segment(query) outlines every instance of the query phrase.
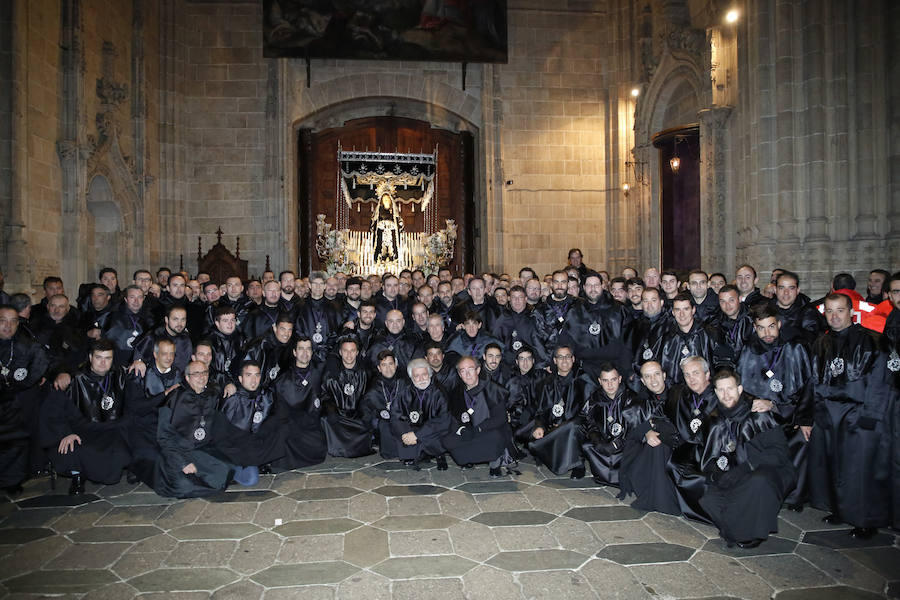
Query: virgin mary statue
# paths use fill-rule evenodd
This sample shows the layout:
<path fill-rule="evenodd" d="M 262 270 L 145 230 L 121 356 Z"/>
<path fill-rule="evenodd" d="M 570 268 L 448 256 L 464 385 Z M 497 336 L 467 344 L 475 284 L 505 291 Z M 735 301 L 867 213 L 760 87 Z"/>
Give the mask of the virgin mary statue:
<path fill-rule="evenodd" d="M 383 181 L 376 189 L 376 195 L 379 199 L 373 210 L 370 227 L 373 237 L 374 259 L 376 263 L 394 262 L 399 259 L 400 234 L 403 230 L 403 221 L 400 215 L 398 206 L 394 199 L 395 188 L 392 184 Z"/>

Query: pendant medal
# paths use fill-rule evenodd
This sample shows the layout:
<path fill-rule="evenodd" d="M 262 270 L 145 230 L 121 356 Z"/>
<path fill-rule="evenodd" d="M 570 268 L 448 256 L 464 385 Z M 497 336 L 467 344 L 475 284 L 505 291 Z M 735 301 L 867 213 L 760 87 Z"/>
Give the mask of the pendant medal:
<path fill-rule="evenodd" d="M 193 437 L 198 441 L 202 441 L 206 438 L 206 433 L 205 429 L 201 426 L 194 430 Z"/>
<path fill-rule="evenodd" d="M 691 420 L 689 426 L 691 430 L 693 433 L 697 433 L 700 429 L 702 422 L 699 418 L 696 418 Z"/>
<path fill-rule="evenodd" d="M 303 379 L 301 382 L 301 385 L 306 386 L 308 385 L 308 383 L 307 379 Z"/>
<path fill-rule="evenodd" d="M 620 423 L 616 422 L 611 425 L 610 431 L 613 436 L 617 437 L 622 434 L 623 429 L 622 425 Z"/>
<path fill-rule="evenodd" d="M 831 370 L 833 375 L 837 376 L 843 373 L 845 367 L 843 358 L 838 357 L 833 359 L 831 363 Z"/>
<path fill-rule="evenodd" d="M 690 354 L 690 350 L 686 347 L 684 347 L 681 352 L 683 356 L 687 357 Z"/>
<path fill-rule="evenodd" d="M 135 336 L 134 336 L 127 338 L 126 343 L 127 347 L 132 348 L 133 346 L 133 344 L 136 338 Z"/>
<path fill-rule="evenodd" d="M 562 403 L 553 404 L 552 411 L 553 416 L 558 418 L 564 415 L 564 407 Z"/>
<path fill-rule="evenodd" d="M 589 328 L 589 332 L 591 335 L 595 335 L 595 336 L 599 334 L 601 330 L 601 327 L 599 323 L 592 323 Z"/>
<path fill-rule="evenodd" d="M 256 411 L 253 415 L 253 419 L 252 419 L 254 424 L 260 424 L 263 420 L 263 412 L 261 411 Z"/>
<path fill-rule="evenodd" d="M 887 363 L 888 369 L 892 372 L 897 372 L 900 368 L 900 357 L 895 349 L 891 354 Z"/>
<path fill-rule="evenodd" d="M 720 470 L 725 471 L 729 471 L 729 461 L 727 457 L 723 455 L 717 459 L 716 464 Z"/>
<path fill-rule="evenodd" d="M 131 332 L 133 337 L 134 338 L 135 338 L 140 335 L 140 332 L 136 329 Z"/>
<path fill-rule="evenodd" d="M 612 416 L 608 416 L 607 419 L 608 422 L 611 423 L 613 422 L 614 418 Z"/>
<path fill-rule="evenodd" d="M 319 409 L 321 405 L 321 402 L 319 398 L 315 398 L 313 404 L 316 409 Z"/>
<path fill-rule="evenodd" d="M 102 410 L 109 410 L 113 407 L 114 403 L 114 399 L 109 395 L 105 395 L 101 400 L 100 406 Z"/>
<path fill-rule="evenodd" d="M 468 412 L 463 412 L 460 417 L 460 421 L 465 424 L 470 422 L 470 416 Z"/>
<path fill-rule="evenodd" d="M 783 389 L 783 385 L 781 381 L 776 378 L 770 379 L 769 386 L 771 391 L 777 393 L 781 392 Z"/>
<path fill-rule="evenodd" d="M 519 340 L 515 340 L 512 345 L 512 347 L 514 351 L 518 351 L 522 347 L 523 343 Z"/>
<path fill-rule="evenodd" d="M 388 410 L 381 410 L 379 414 L 381 418 L 385 420 L 389 420 L 390 418 L 390 414 Z"/>
<path fill-rule="evenodd" d="M 642 356 L 644 360 L 649 360 L 653 357 L 653 353 L 651 349 L 650 348 L 646 348 L 643 353 Z"/>
<path fill-rule="evenodd" d="M 352 383 L 348 383 L 344 385 L 343 391 L 345 395 L 350 396 L 354 393 L 355 389 L 355 387 Z"/>
<path fill-rule="evenodd" d="M 774 376 L 774 372 L 769 369 L 763 374 L 768 378 L 770 379 Z"/>
<path fill-rule="evenodd" d="M 8 376 L 10 371 L 9 370 L 8 368 L 4 366 L 5 367 L 0 368 L 0 375 L 4 376 L 2 377 L 6 377 Z"/>
<path fill-rule="evenodd" d="M 692 413 L 694 416 L 698 416 L 700 414 L 700 410 L 698 408 L 694 408 L 692 412 Z"/>
<path fill-rule="evenodd" d="M 13 374 L 13 378 L 17 381 L 23 381 L 27 376 L 28 372 L 26 368 L 17 368 Z"/>
<path fill-rule="evenodd" d="M 321 333 L 317 332 L 313 334 L 312 339 L 316 344 L 318 344 L 322 343 L 324 338 L 323 337 Z"/>
<path fill-rule="evenodd" d="M 279 365 L 275 365 L 269 370 L 268 374 L 269 380 L 273 380 L 277 377 L 280 370 L 280 366 Z"/>
<path fill-rule="evenodd" d="M 418 422 L 420 418 L 420 413 L 417 411 L 411 411 L 409 414 L 409 418 L 410 422 L 414 424 L 418 423 Z"/>

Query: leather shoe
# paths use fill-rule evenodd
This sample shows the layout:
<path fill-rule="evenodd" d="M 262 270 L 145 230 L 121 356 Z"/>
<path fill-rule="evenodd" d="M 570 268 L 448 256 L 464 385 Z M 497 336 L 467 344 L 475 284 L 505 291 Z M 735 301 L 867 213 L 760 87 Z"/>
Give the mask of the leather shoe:
<path fill-rule="evenodd" d="M 128 484 L 134 484 L 138 483 L 139 480 L 137 476 L 133 473 L 129 471 L 126 474 L 126 480 Z"/>
<path fill-rule="evenodd" d="M 85 488 L 83 480 L 81 474 L 76 474 L 72 476 L 72 481 L 70 485 L 69 491 L 69 495 L 74 496 L 80 495 L 85 492 Z"/>
<path fill-rule="evenodd" d="M 837 514 L 829 514 L 821 519 L 824 523 L 832 525 L 840 525 L 844 522 L 839 518 Z"/>
<path fill-rule="evenodd" d="M 474 467 L 473 463 L 467 463 L 461 466 L 462 471 L 463 470 L 469 470 L 474 468 Z"/>
<path fill-rule="evenodd" d="M 6 487 L 5 486 L 4 491 L 10 498 L 15 497 L 22 493 L 25 489 L 19 484 L 14 485 Z"/>
<path fill-rule="evenodd" d="M 849 533 L 850 537 L 857 539 L 862 539 L 864 540 L 872 538 L 878 532 L 877 528 L 869 527 L 854 527 Z"/>
<path fill-rule="evenodd" d="M 261 475 L 265 475 L 272 474 L 272 467 L 270 463 L 268 463 L 258 467 L 259 473 Z"/>
<path fill-rule="evenodd" d="M 584 467 L 577 467 L 572 469 L 570 475 L 570 479 L 582 479 L 585 475 L 586 471 Z"/>
<path fill-rule="evenodd" d="M 797 503 L 795 504 L 788 504 L 786 507 L 787 509 L 801 514 L 804 509 L 804 507 L 802 503 Z"/>
<path fill-rule="evenodd" d="M 754 539 L 749 541 L 741 542 L 736 543 L 740 548 L 745 549 L 750 549 L 755 548 L 762 544 L 766 540 L 760 539 Z"/>
<path fill-rule="evenodd" d="M 437 470 L 441 471 L 445 471 L 448 469 L 448 465 L 445 456 L 442 455 L 436 458 L 436 466 Z"/>
<path fill-rule="evenodd" d="M 498 478 L 502 476 L 501 468 L 499 467 L 491 467 L 489 473 L 491 478 Z"/>

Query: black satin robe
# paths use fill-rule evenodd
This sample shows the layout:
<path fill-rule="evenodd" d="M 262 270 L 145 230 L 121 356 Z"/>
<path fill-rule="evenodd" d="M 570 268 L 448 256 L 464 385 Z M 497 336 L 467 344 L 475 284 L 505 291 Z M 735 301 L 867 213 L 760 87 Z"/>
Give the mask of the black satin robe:
<path fill-rule="evenodd" d="M 734 366 L 743 348 L 751 339 L 756 337 L 754 323 L 747 309 L 742 305 L 739 313 L 735 319 L 729 319 L 720 310 L 716 318 L 712 319 L 710 323 L 719 329 L 719 337 L 722 342 L 718 348 L 719 362 L 729 362 Z"/>
<path fill-rule="evenodd" d="M 442 438 L 442 443 L 453 459 L 460 466 L 494 461 L 503 456 L 505 452 L 512 449 L 512 439 L 507 420 L 506 407 L 508 400 L 508 391 L 493 382 L 480 382 L 468 391 L 462 382 L 451 391 L 448 398 L 449 430 Z"/>
<path fill-rule="evenodd" d="M 587 400 L 595 386 L 586 375 L 573 372 L 562 378 L 556 373 L 548 375 L 537 388 L 537 404 L 532 431 L 539 426 L 544 430 L 544 436 L 540 439 L 531 439 L 528 446 L 533 455 L 556 475 L 561 475 L 573 469 L 583 466 L 580 431 L 585 415 Z M 562 415 L 554 414 L 554 406 L 562 406 Z"/>
<path fill-rule="evenodd" d="M 510 423 L 516 441 L 523 444 L 529 442 L 534 427 L 533 422 L 538 405 L 537 390 L 541 382 L 548 374 L 542 369 L 533 368 L 524 375 L 520 373 L 511 377 L 506 386 L 509 391 L 509 397 L 507 409 Z"/>
<path fill-rule="evenodd" d="M 54 322 L 48 314 L 34 322 L 31 330 L 37 340 L 44 348 L 50 362 L 44 375 L 51 381 L 60 373 L 67 373 L 73 376 L 78 370 L 79 366 L 84 360 L 88 351 L 88 340 L 77 327 L 77 320 L 74 313 L 71 309 L 66 317 L 59 322 Z"/>
<path fill-rule="evenodd" d="M 127 416 L 127 439 L 133 457 L 129 470 L 141 481 L 152 487 L 155 467 L 159 454 L 159 446 L 157 440 L 158 418 L 159 409 L 165 404 L 167 399 L 166 390 L 173 385 L 183 382 L 183 373 L 174 366 L 164 373 L 160 372 L 154 363 L 150 363 L 143 378 L 136 371 L 127 375 L 125 395 L 125 412 Z"/>
<path fill-rule="evenodd" d="M 543 340 L 544 353 L 548 358 L 552 356 L 559 342 L 559 337 L 563 329 L 570 310 L 576 305 L 577 299 L 567 294 L 563 300 L 555 300 L 551 294 L 547 299 L 538 303 L 533 310 L 537 331 L 538 339 Z"/>
<path fill-rule="evenodd" d="M 293 337 L 283 344 L 275 337 L 274 331 L 269 330 L 266 334 L 246 344 L 239 363 L 249 360 L 258 361 L 262 366 L 262 377 L 260 385 L 260 389 L 268 389 L 274 382 L 282 371 L 290 368 L 294 363 L 293 350 L 295 346 Z"/>
<path fill-rule="evenodd" d="M 411 336 L 402 331 L 398 334 L 393 334 L 385 330 L 371 340 L 369 347 L 366 353 L 366 364 L 371 369 L 376 369 L 378 362 L 378 354 L 385 350 L 389 350 L 393 352 L 397 363 L 398 372 L 405 372 L 407 363 L 412 359 L 416 349 L 416 344 Z"/>
<path fill-rule="evenodd" d="M 637 394 L 632 393 L 624 384 L 619 387 L 614 398 L 609 398 L 603 389 L 598 387 L 589 398 L 581 435 L 583 441 L 582 448 L 595 482 L 618 487 L 620 480 L 619 471 L 627 435 L 649 419 L 650 409 Z"/>
<path fill-rule="evenodd" d="M 575 355 L 583 362 L 593 362 L 612 361 L 623 373 L 631 368 L 631 361 L 625 350 L 624 342 L 625 320 L 625 309 L 605 292 L 595 305 L 584 299 L 579 299 L 568 313 L 558 340 L 560 344 L 570 345 Z"/>
<path fill-rule="evenodd" d="M 811 363 L 806 347 L 799 341 L 785 341 L 779 337 L 773 344 L 765 344 L 755 334 L 744 348 L 738 361 L 737 370 L 741 375 L 744 391 L 752 396 L 765 399 L 774 403 L 773 416 L 782 428 L 788 443 L 788 447 L 797 476 L 797 485 L 785 500 L 787 504 L 798 505 L 805 502 L 807 494 L 807 472 L 808 444 L 799 428 L 801 426 L 812 426 L 814 409 Z"/>
<path fill-rule="evenodd" d="M 537 329 L 535 316 L 531 307 L 527 307 L 519 314 L 508 308 L 503 310 L 492 326 L 492 334 L 502 342 L 503 354 L 503 362 L 514 368 L 516 352 L 524 345 L 530 346 L 535 360 L 535 368 L 542 368 L 550 364 L 549 358 L 546 354 L 543 341 L 539 338 Z"/>
<path fill-rule="evenodd" d="M 707 479 L 707 490 L 699 502 L 710 516 L 725 540 L 743 542 L 766 538 L 778 529 L 777 516 L 786 495 L 796 484 L 796 476 L 782 430 L 771 413 L 751 413 L 751 398 L 745 394 L 730 410 L 719 403 L 710 420 L 709 431 L 701 460 L 701 468 Z"/>
<path fill-rule="evenodd" d="M 810 348 L 817 337 L 826 331 L 827 325 L 824 318 L 814 305 L 808 302 L 803 302 L 801 294 L 790 308 L 784 309 L 778 306 L 776 299 L 771 299 L 770 304 L 775 307 L 782 324 L 780 336 L 786 340 L 798 341 Z"/>
<path fill-rule="evenodd" d="M 387 459 L 395 459 L 399 457 L 398 446 L 399 440 L 392 435 L 390 426 L 391 422 L 391 410 L 392 406 L 410 393 L 411 384 L 398 371 L 393 378 L 387 379 L 379 371 L 369 383 L 368 390 L 363 398 L 363 412 L 365 421 L 376 431 L 380 455 Z"/>
<path fill-rule="evenodd" d="M 273 386 L 275 400 L 270 417 L 263 424 L 277 424 L 285 431 L 285 456 L 274 464 L 277 468 L 292 469 L 319 464 L 325 460 L 327 453 L 327 443 L 321 420 L 321 402 L 319 395 L 323 368 L 321 364 L 312 363 L 305 369 L 294 366 L 286 370 L 278 377 Z"/>
<path fill-rule="evenodd" d="M 134 342 L 134 351 L 132 357 L 132 361 L 140 359 L 147 365 L 153 364 L 153 352 L 154 346 L 159 339 L 167 339 L 175 343 L 175 357 L 173 365 L 184 372 L 193 352 L 193 345 L 189 334 L 185 331 L 175 335 L 170 335 L 164 325 L 145 333 Z"/>
<path fill-rule="evenodd" d="M 700 356 L 708 361 L 711 373 L 721 368 L 734 366 L 732 362 L 720 356 L 718 351 L 719 345 L 723 342 L 716 328 L 700 323 L 696 318 L 690 331 L 684 333 L 674 321 L 670 324 L 664 335 L 659 348 L 659 355 L 653 358 L 659 361 L 670 385 L 684 381 L 680 365 L 681 360 L 692 355 Z"/>
<path fill-rule="evenodd" d="M 257 434 L 263 423 L 268 417 L 274 402 L 274 397 L 271 391 L 259 389 L 251 392 L 239 386 L 236 393 L 220 401 L 219 409 L 223 412 L 231 423 L 242 430 Z"/>
<path fill-rule="evenodd" d="M 463 328 L 451 335 L 446 346 L 445 355 L 449 353 L 454 353 L 460 357 L 470 357 L 480 362 L 486 346 L 491 343 L 497 343 L 502 349 L 503 345 L 502 342 L 481 328 L 475 338 L 470 337 Z"/>
<path fill-rule="evenodd" d="M 480 315 L 482 319 L 482 329 L 485 331 L 492 331 L 495 323 L 500 314 L 501 310 L 492 297 L 485 296 L 484 300 L 481 305 L 475 305 L 471 298 L 467 298 L 455 304 L 449 312 L 451 320 L 455 324 L 463 324 L 466 312 L 474 312 Z"/>
<path fill-rule="evenodd" d="M 441 439 L 448 433 L 450 422 L 448 403 L 446 396 L 440 387 L 433 382 L 423 391 L 412 385 L 408 386 L 407 393 L 399 395 L 396 401 L 391 403 L 389 423 L 390 435 L 394 438 L 400 460 L 421 460 L 428 457 L 437 457 L 446 453 Z M 414 432 L 418 442 L 411 446 L 403 445 L 402 435 L 409 432 Z"/>
<path fill-rule="evenodd" d="M 809 479 L 810 501 L 813 507 L 834 512 L 844 521 L 858 527 L 883 527 L 897 520 L 897 498 L 892 499 L 892 478 L 897 474 L 897 464 L 892 464 L 896 433 L 897 390 L 892 383 L 893 374 L 888 369 L 889 356 L 881 336 L 858 325 L 852 325 L 843 331 L 825 333 L 816 340 L 812 351 L 815 402 L 814 423 L 809 450 Z"/>
<path fill-rule="evenodd" d="M 691 298 L 692 304 L 696 309 L 695 316 L 695 320 L 702 323 L 714 319 L 720 309 L 717 294 L 710 289 L 701 303 L 697 303 L 693 296 Z"/>
<path fill-rule="evenodd" d="M 114 358 L 114 366 L 127 366 L 131 361 L 134 348 L 134 344 L 141 335 L 152 328 L 152 323 L 148 314 L 142 311 L 134 314 L 128 308 L 124 301 L 105 321 L 102 336 L 115 343 Z"/>
<path fill-rule="evenodd" d="M 88 369 L 75 375 L 66 391 L 53 390 L 48 395 L 42 407 L 43 443 L 56 470 L 61 473 L 81 472 L 84 478 L 98 483 L 113 484 L 118 482 L 124 469 L 131 463 L 131 454 L 125 439 L 127 423 L 124 413 L 126 376 L 124 369 L 113 369 L 101 377 Z M 57 448 L 64 437 L 74 433 L 81 437 L 81 444 L 75 444 L 74 451 L 61 455 Z M 103 397 L 111 398 L 112 402 L 104 407 Z"/>
<path fill-rule="evenodd" d="M 632 353 L 634 369 L 628 371 L 639 375 L 640 366 L 650 360 L 657 360 L 662 342 L 663 334 L 667 331 L 671 321 L 671 314 L 666 311 L 662 311 L 653 317 L 643 315 L 629 324 L 625 333 L 625 343 Z"/>
<path fill-rule="evenodd" d="M 215 327 L 207 338 L 212 342 L 213 358 L 212 367 L 219 373 L 229 378 L 229 382 L 236 384 L 240 369 L 241 355 L 245 341 L 241 332 L 237 329 L 230 335 L 225 335 Z"/>
<path fill-rule="evenodd" d="M 366 371 L 357 359 L 356 366 L 348 369 L 341 364 L 335 367 L 329 366 L 324 374 L 320 397 L 323 411 L 323 426 L 328 444 L 328 455 L 351 458 L 373 454 L 373 427 L 366 419 L 366 413 L 363 400 L 369 379 Z"/>
<path fill-rule="evenodd" d="M 333 348 L 338 335 L 342 327 L 338 310 L 333 302 L 323 298 L 315 299 L 308 297 L 297 311 L 295 321 L 295 335 L 306 335 L 311 340 L 314 358 L 319 361 L 324 361 Z M 317 341 L 320 336 L 321 340 Z"/>

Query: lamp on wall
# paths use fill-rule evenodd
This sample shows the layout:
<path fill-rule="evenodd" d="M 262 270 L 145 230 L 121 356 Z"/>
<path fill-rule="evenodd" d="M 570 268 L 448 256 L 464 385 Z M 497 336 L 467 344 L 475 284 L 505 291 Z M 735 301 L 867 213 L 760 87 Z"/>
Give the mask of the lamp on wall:
<path fill-rule="evenodd" d="M 626 161 L 625 164 L 626 170 L 630 168 L 632 172 L 632 180 L 639 185 L 646 185 L 644 178 L 644 168 L 645 162 L 637 161 Z M 622 191 L 626 197 L 628 197 L 631 187 L 627 180 L 621 187 Z"/>
<path fill-rule="evenodd" d="M 676 135 L 674 139 L 674 148 L 673 152 L 674 156 L 669 160 L 670 167 L 674 175 L 677 175 L 679 171 L 681 163 L 680 159 L 678 155 L 678 144 L 683 141 L 686 140 L 686 136 L 682 135 Z"/>

